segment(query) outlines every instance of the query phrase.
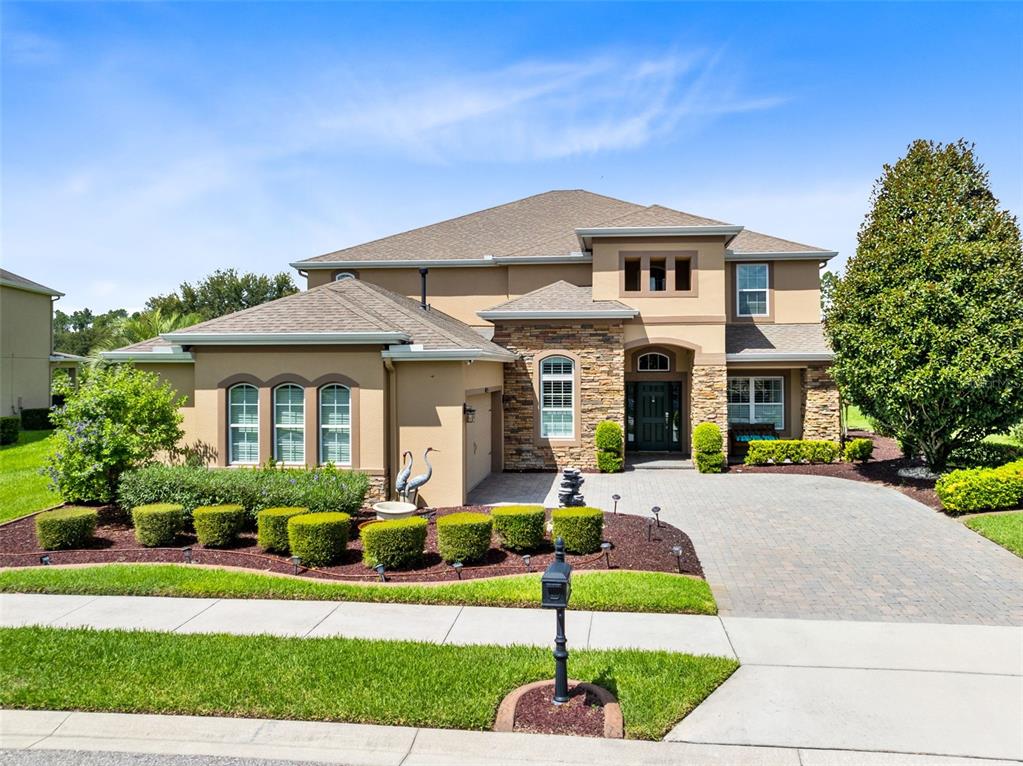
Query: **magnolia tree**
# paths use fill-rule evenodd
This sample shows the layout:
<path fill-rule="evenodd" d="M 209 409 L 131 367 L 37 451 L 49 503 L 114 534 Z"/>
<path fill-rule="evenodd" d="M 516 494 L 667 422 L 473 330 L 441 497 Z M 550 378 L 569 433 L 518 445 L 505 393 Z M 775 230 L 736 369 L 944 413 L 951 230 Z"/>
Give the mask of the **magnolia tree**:
<path fill-rule="evenodd" d="M 53 445 L 45 470 L 64 499 L 71 502 L 110 502 L 114 500 L 120 476 L 126 470 L 150 462 L 160 451 L 173 452 L 182 436 L 178 408 L 184 402 L 167 383 L 161 383 L 157 375 L 137 370 L 128 365 L 97 366 L 88 370 L 77 389 L 61 382 L 54 391 L 65 395 L 65 403 L 50 414 L 54 426 Z"/>
<path fill-rule="evenodd" d="M 944 145 L 918 139 L 899 162 L 886 166 L 872 193 L 872 208 L 860 229 L 856 253 L 832 291 L 824 325 L 835 354 L 833 372 L 844 396 L 906 447 L 922 454 L 932 471 L 944 470 L 952 449 L 1008 429 L 1023 417 L 1023 257 L 1017 219 L 1001 209 L 989 188 L 987 173 L 976 159 L 972 145 L 962 141 Z"/>

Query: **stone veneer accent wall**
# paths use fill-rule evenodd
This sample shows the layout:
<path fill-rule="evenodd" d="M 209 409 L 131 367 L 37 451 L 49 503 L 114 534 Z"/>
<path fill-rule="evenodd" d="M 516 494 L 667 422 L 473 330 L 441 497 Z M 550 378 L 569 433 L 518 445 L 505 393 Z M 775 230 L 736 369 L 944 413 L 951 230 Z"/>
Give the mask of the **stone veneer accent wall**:
<path fill-rule="evenodd" d="M 387 482 L 387 478 L 382 475 L 368 475 L 369 482 L 369 486 L 364 503 L 368 505 L 375 502 L 385 501 L 388 499 L 386 486 Z"/>
<path fill-rule="evenodd" d="M 624 426 L 624 348 L 622 323 L 616 322 L 583 322 L 569 324 L 496 322 L 494 342 L 521 355 L 522 359 L 504 365 L 504 470 L 554 470 L 569 466 L 590 470 L 596 469 L 594 435 L 597 424 L 604 420 L 613 420 Z M 578 443 L 539 440 L 539 404 L 533 378 L 536 373 L 538 355 L 561 350 L 570 352 L 578 358 Z"/>
<path fill-rule="evenodd" d="M 712 422 L 717 424 L 721 430 L 724 450 L 727 455 L 728 445 L 727 389 L 727 368 L 723 365 L 694 365 L 692 372 L 692 381 L 690 401 L 690 432 L 702 422 Z"/>
<path fill-rule="evenodd" d="M 840 436 L 840 405 L 838 389 L 827 365 L 814 365 L 804 369 L 802 377 L 802 388 L 801 407 L 803 415 L 803 439 L 821 439 L 838 440 Z"/>

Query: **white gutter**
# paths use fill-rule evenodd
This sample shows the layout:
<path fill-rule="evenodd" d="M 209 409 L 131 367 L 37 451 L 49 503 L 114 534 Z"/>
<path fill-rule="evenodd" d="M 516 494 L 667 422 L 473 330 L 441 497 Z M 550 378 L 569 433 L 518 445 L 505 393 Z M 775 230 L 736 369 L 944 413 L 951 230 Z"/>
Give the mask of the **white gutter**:
<path fill-rule="evenodd" d="M 180 351 L 157 351 L 115 351 L 101 352 L 100 357 L 106 361 L 119 362 L 158 363 L 195 363 L 193 353 Z"/>
<path fill-rule="evenodd" d="M 87 362 L 91 360 L 87 357 L 61 352 L 52 352 L 49 356 L 49 362 Z"/>
<path fill-rule="evenodd" d="M 570 319 L 574 320 L 597 319 L 623 319 L 632 318 L 638 315 L 640 311 L 633 309 L 611 309 L 595 311 L 555 310 L 493 310 L 476 312 L 483 319 L 492 320 L 515 319 Z"/>
<path fill-rule="evenodd" d="M 827 261 L 839 254 L 835 251 L 799 251 L 777 252 L 740 252 L 726 251 L 725 260 L 729 262 L 771 261 L 778 260 L 794 260 Z"/>
<path fill-rule="evenodd" d="M 161 334 L 162 338 L 173 343 L 188 345 L 295 345 L 386 344 L 408 342 L 411 338 L 406 332 L 322 332 L 300 333 L 212 333 L 190 332 L 172 332 Z"/>
<path fill-rule="evenodd" d="M 483 361 L 510 362 L 520 358 L 512 352 L 502 353 L 492 352 L 479 349 L 423 349 L 420 343 L 416 345 L 393 347 L 381 352 L 382 358 L 394 361 Z"/>
<path fill-rule="evenodd" d="M 633 227 L 606 227 L 578 228 L 574 230 L 578 237 L 622 237 L 645 236 L 705 236 L 736 235 L 744 230 L 744 226 L 730 225 L 691 225 L 687 226 L 655 226 Z"/>
<path fill-rule="evenodd" d="M 726 354 L 726 362 L 732 363 L 749 362 L 776 362 L 829 361 L 833 360 L 834 356 L 833 352 L 817 353 L 790 353 L 768 352 L 758 352 L 754 353 L 734 353 Z"/>
<path fill-rule="evenodd" d="M 348 269 L 369 268 L 380 269 L 419 268 L 481 268 L 514 265 L 554 265 L 592 262 L 592 254 L 579 252 L 566 255 L 544 256 L 485 256 L 481 258 L 465 259 L 427 259 L 304 261 L 291 262 L 290 266 L 299 270 Z"/>
<path fill-rule="evenodd" d="M 62 297 L 66 294 L 41 285 L 27 285 L 21 282 L 0 278 L 0 286 L 21 290 L 27 292 L 51 296 L 58 298 Z"/>

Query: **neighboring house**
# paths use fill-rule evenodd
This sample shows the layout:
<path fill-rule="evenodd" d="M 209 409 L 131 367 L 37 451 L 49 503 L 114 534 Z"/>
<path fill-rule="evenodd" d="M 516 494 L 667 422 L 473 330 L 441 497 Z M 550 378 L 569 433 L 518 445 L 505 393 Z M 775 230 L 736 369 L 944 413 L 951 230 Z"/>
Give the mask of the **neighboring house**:
<path fill-rule="evenodd" d="M 836 253 L 655 205 L 646 207 L 579 190 L 554 191 L 292 264 L 309 281 L 307 291 L 106 354 L 159 372 L 188 397 L 184 410 L 187 439 L 213 447 L 219 465 L 256 464 L 270 459 L 304 465 L 331 462 L 368 472 L 379 495 L 399 468 L 403 450 L 413 451 L 419 472 L 423 449 L 436 447 L 434 479 L 422 491 L 430 506 L 460 504 L 470 489 L 492 471 L 595 467 L 593 436 L 597 423 L 608 418 L 625 426 L 627 450 L 687 453 L 693 424 L 772 423 L 781 436 L 837 439 L 839 432 L 838 393 L 828 373 L 831 356 L 820 326 L 819 267 Z"/>
<path fill-rule="evenodd" d="M 52 349 L 52 304 L 65 294 L 0 268 L 0 415 L 18 415 L 24 409 L 48 408 L 51 404 L 50 395 L 51 370 L 58 367 L 68 368 L 73 376 L 81 358 L 65 354 L 54 353 Z"/>

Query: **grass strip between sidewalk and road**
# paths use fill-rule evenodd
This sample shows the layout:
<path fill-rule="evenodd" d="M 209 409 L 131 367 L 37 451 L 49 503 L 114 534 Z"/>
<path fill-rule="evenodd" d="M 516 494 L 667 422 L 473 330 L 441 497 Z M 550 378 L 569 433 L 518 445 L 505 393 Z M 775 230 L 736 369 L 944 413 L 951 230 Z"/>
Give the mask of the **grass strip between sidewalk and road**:
<path fill-rule="evenodd" d="M 973 516 L 964 520 L 966 526 L 1008 550 L 1018 556 L 1023 557 L 1023 510 L 1005 513 L 994 513 Z"/>
<path fill-rule="evenodd" d="M 414 584 L 365 585 L 288 577 L 194 565 L 162 564 L 112 564 L 83 567 L 29 567 L 0 571 L 0 592 L 63 594 L 292 599 L 518 607 L 540 607 L 540 573 L 430 585 Z M 718 613 L 711 590 L 704 580 L 666 573 L 611 570 L 573 574 L 571 607 L 581 610 L 707 614 Z"/>
<path fill-rule="evenodd" d="M 521 685 L 553 676 L 551 651 L 534 647 L 452 646 L 410 642 L 333 638 L 289 638 L 269 636 L 185 635 L 152 632 L 24 627 L 0 629 L 0 704 L 5 708 L 256 717 L 484 730 L 491 728 L 501 699 Z M 659 739 L 735 671 L 739 663 L 726 658 L 634 650 L 572 650 L 569 661 L 570 677 L 602 685 L 619 696 L 628 738 Z"/>

